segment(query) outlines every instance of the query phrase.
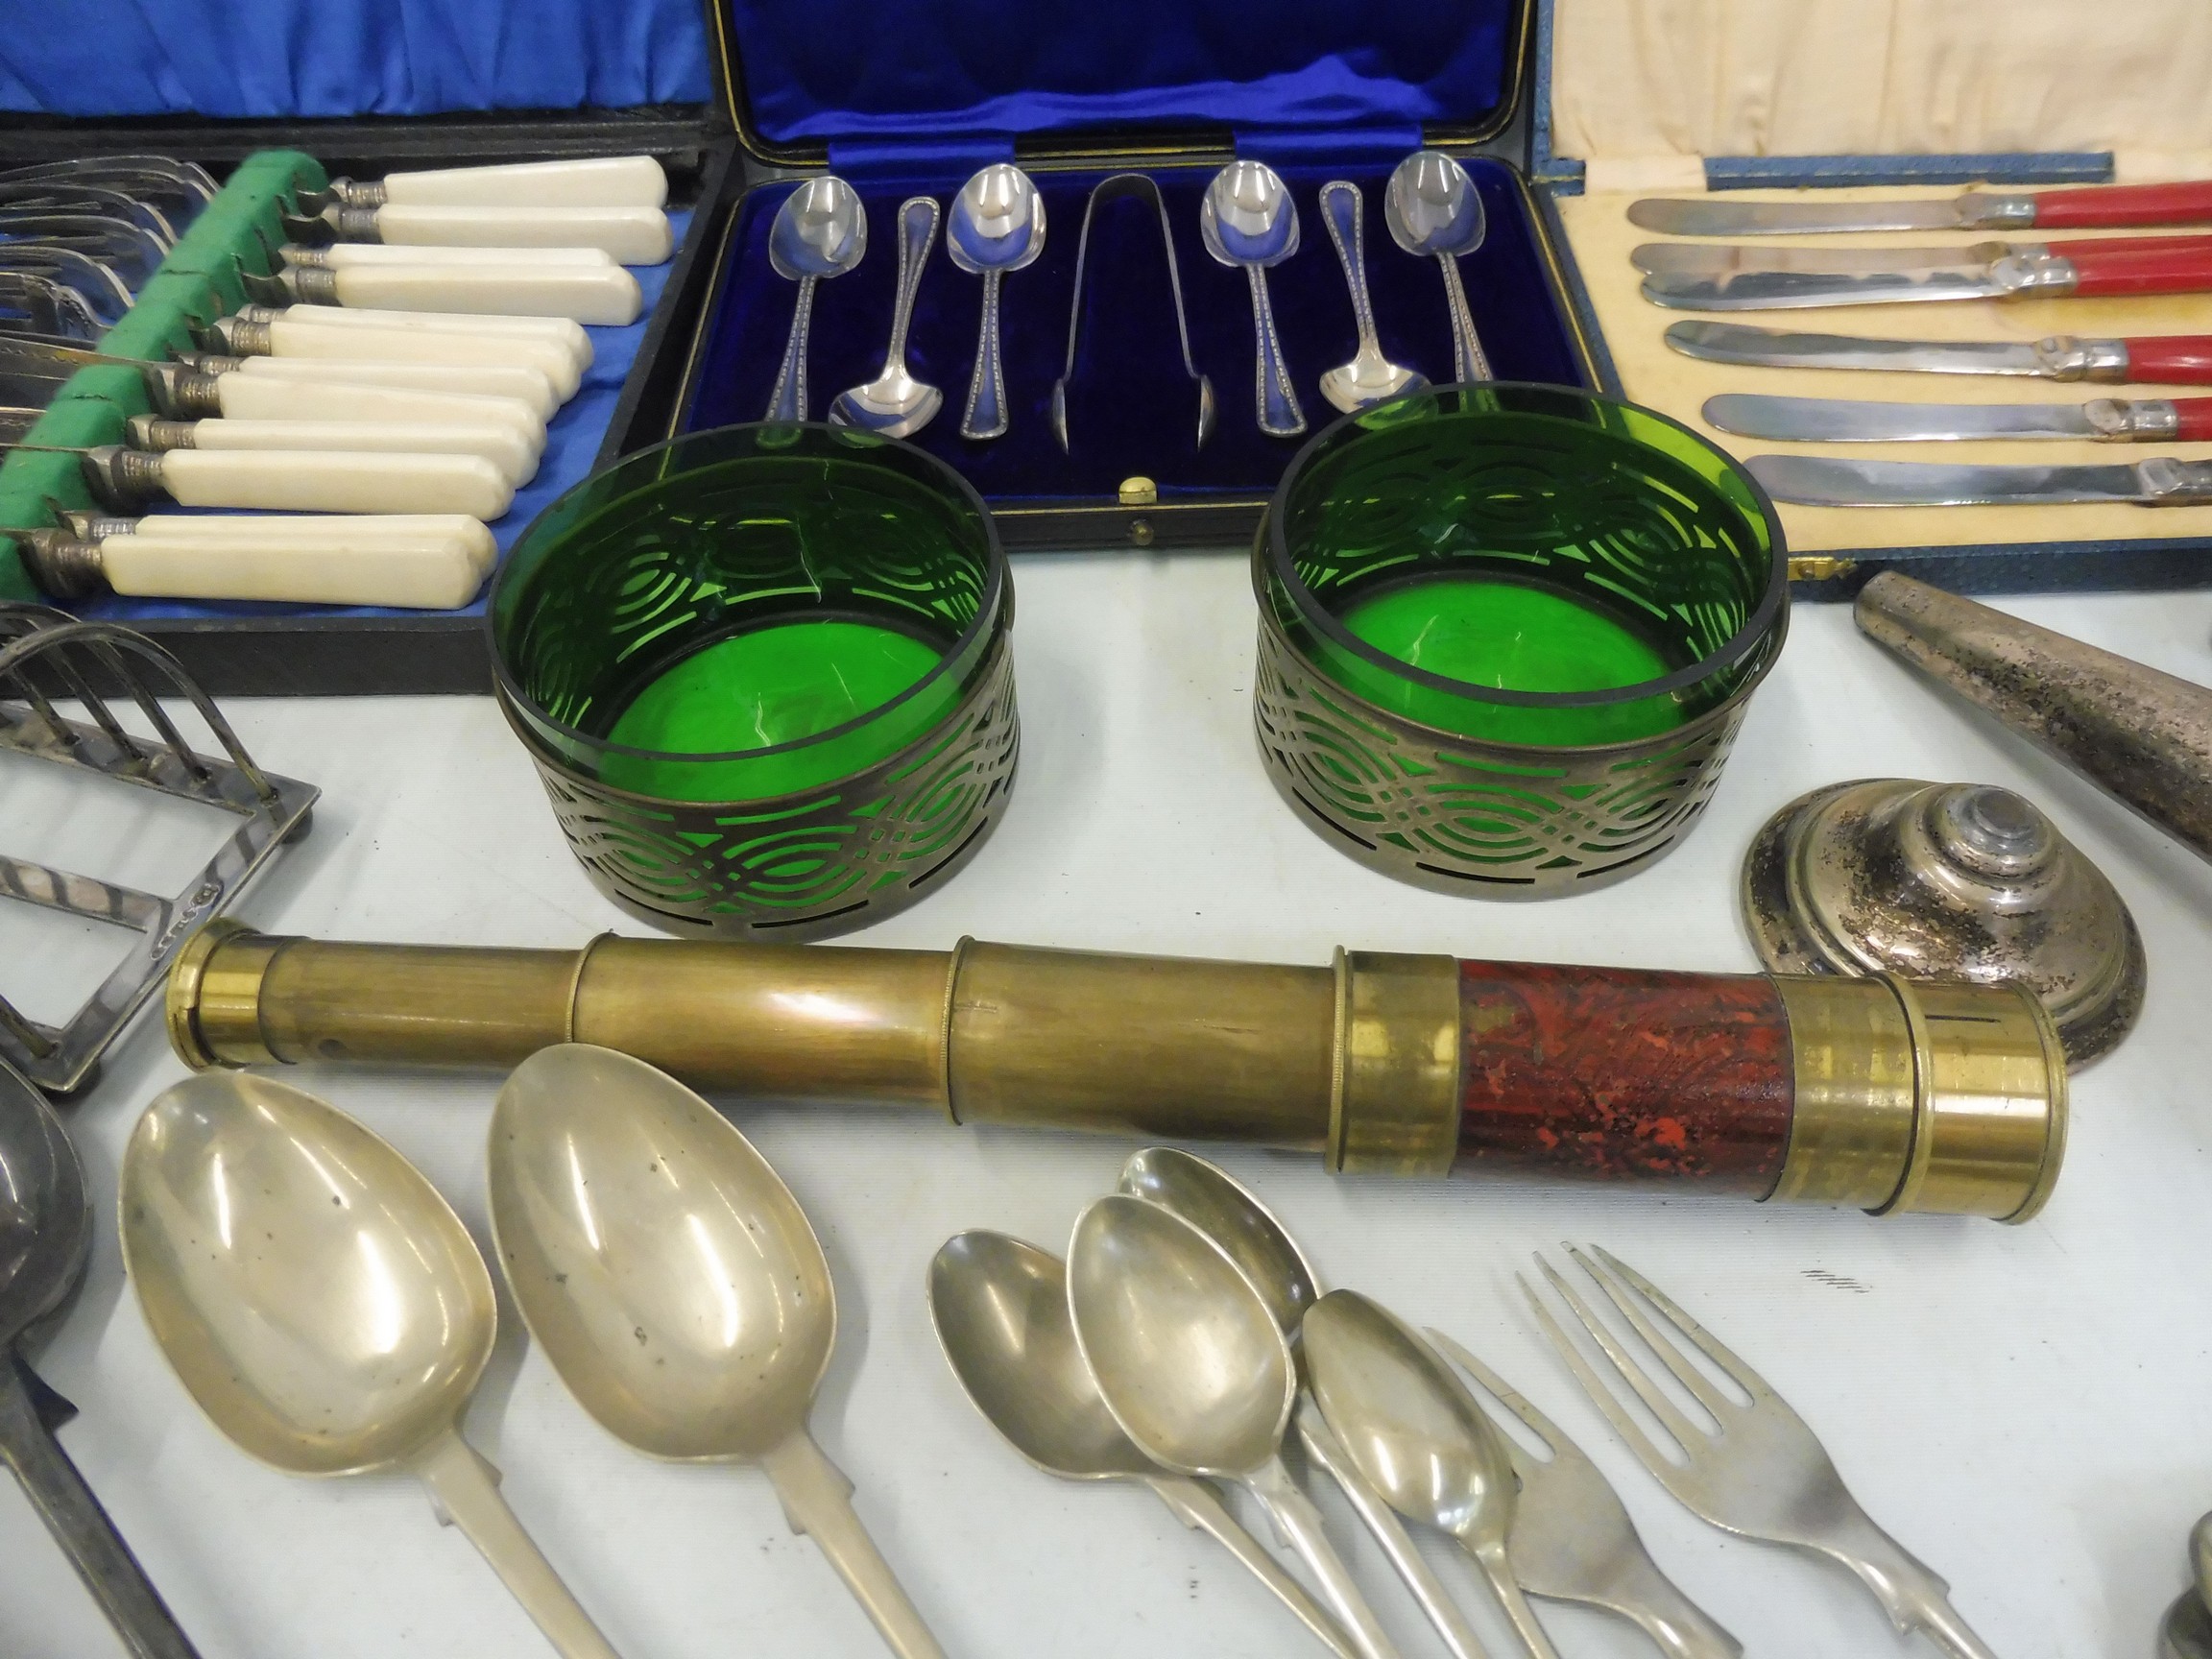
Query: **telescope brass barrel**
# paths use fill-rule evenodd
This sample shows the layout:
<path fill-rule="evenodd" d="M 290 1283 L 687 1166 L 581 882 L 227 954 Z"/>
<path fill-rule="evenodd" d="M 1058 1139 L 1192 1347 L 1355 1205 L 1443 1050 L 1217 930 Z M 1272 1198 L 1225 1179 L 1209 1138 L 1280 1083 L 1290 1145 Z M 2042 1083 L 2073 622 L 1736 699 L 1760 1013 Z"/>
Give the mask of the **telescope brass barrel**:
<path fill-rule="evenodd" d="M 378 945 L 264 937 L 219 922 L 187 946 L 171 979 L 167 1017 L 175 1048 L 193 1067 L 310 1063 L 512 1066 L 541 1046 L 576 1040 L 634 1053 L 698 1088 L 758 1102 L 915 1107 L 959 1123 L 1019 1123 L 1142 1137 L 1232 1141 L 1319 1153 L 1333 1170 L 1430 1175 L 1482 1171 L 1684 1186 L 1744 1197 L 2027 1220 L 2050 1197 L 2063 1152 L 2067 1106 L 2064 1052 L 2040 1002 L 2016 987 L 1835 977 L 1671 973 L 1339 951 L 1333 965 L 1306 967 L 1098 953 L 962 940 L 950 952 L 604 937 L 570 951 Z"/>

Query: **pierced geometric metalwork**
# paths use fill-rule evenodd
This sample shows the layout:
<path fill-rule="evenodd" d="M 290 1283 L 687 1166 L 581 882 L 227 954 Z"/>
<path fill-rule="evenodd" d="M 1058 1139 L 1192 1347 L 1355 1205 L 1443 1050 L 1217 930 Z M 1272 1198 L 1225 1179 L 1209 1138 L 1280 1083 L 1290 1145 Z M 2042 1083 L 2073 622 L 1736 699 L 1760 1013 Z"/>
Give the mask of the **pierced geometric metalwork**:
<path fill-rule="evenodd" d="M 1255 694 L 1255 726 L 1266 771 L 1287 804 L 1343 852 L 1388 876 L 1439 892 L 1498 898 L 1545 898 L 1605 886 L 1649 865 L 1686 834 L 1711 797 L 1759 675 L 1721 705 L 1682 727 L 1645 739 L 1582 749 L 1534 750 L 1456 738 L 1382 710 L 1325 680 L 1303 661 L 1262 610 Z"/>
<path fill-rule="evenodd" d="M 951 713 L 915 743 L 873 767 L 830 784 L 768 802 L 685 804 L 637 796 L 598 782 L 546 755 L 500 685 L 500 704 L 534 759 L 564 832 L 595 886 L 616 904 L 652 925 L 704 936 L 796 943 L 863 926 L 918 902 L 975 854 L 1003 809 L 1018 761 L 1019 725 L 1011 654 L 1002 632 L 980 674 Z"/>
<path fill-rule="evenodd" d="M 0 854 L 0 897 L 131 930 L 137 935 L 123 960 L 81 1008 L 60 1026 L 31 1021 L 0 995 L 0 1056 L 49 1093 L 73 1094 L 90 1081 L 100 1056 L 163 978 L 188 938 L 225 909 L 282 843 L 306 833 L 317 788 L 262 771 L 252 761 L 219 710 L 169 653 L 144 637 L 109 623 L 76 621 L 60 612 L 35 605 L 0 605 L 0 748 L 226 810 L 242 820 L 237 830 L 177 896 L 162 897 Z M 212 758 L 192 750 L 157 700 L 163 694 L 188 699 L 228 757 Z M 151 740 L 127 732 L 94 685 L 119 685 L 158 735 Z M 90 719 L 67 720 L 54 708 L 53 697 L 80 702 Z"/>

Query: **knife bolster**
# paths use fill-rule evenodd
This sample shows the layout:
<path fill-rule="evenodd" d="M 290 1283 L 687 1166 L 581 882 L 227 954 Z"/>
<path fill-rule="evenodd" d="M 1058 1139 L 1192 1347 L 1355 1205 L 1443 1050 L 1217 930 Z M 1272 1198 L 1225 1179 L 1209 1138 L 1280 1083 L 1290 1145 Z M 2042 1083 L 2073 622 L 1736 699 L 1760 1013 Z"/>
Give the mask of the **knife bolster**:
<path fill-rule="evenodd" d="M 2082 340 L 2068 336 L 2052 336 L 2037 343 L 2035 350 L 2050 377 L 2062 381 L 2086 380 L 2104 382 L 2125 382 L 2131 377 L 2130 356 L 2125 342 L 2118 340 Z"/>
<path fill-rule="evenodd" d="M 1967 192 L 1958 202 L 1961 227 L 1973 228 L 2008 229 L 2033 228 L 2036 222 L 2036 203 L 2033 195 L 2020 192 Z"/>

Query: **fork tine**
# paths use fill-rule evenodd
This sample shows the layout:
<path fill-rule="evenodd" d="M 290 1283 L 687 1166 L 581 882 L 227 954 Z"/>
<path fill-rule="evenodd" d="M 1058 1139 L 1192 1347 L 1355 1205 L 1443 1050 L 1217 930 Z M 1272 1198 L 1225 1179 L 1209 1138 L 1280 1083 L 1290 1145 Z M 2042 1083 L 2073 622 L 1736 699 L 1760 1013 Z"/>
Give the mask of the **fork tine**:
<path fill-rule="evenodd" d="M 1540 1439 L 1555 1457 L 1565 1448 L 1572 1451 L 1572 1443 L 1540 1410 L 1461 1344 L 1432 1326 L 1426 1333 L 1430 1340 L 1454 1363 L 1469 1374 Z"/>
<path fill-rule="evenodd" d="M 1527 1280 L 1516 1275 L 1546 1337 L 1574 1373 L 1587 1395 L 1651 1471 L 1665 1479 L 1677 1468 L 1673 1460 L 1650 1437 L 1568 1335 Z M 1671 1403 L 1656 1392 L 1588 1307 L 1540 1254 L 1534 1258 L 1545 1277 L 1564 1298 L 1611 1362 L 1619 1376 L 1652 1410 L 1687 1455 L 1693 1444 L 1690 1426 Z"/>
<path fill-rule="evenodd" d="M 1640 1335 L 1653 1356 L 1663 1363 L 1671 1375 L 1713 1415 L 1716 1422 L 1725 1422 L 1724 1412 L 1741 1408 L 1695 1367 L 1658 1329 L 1632 1297 L 1625 1294 L 1615 1280 L 1602 1271 L 1576 1246 L 1571 1243 L 1564 1246 L 1571 1258 L 1585 1270 Z M 1618 1261 L 1599 1250 L 1609 1265 L 1619 1265 Z M 1687 1317 L 1675 1310 L 1669 1317 L 1677 1319 Z M 1632 1285 L 1638 1276 L 1629 1276 Z"/>
<path fill-rule="evenodd" d="M 1779 1399 L 1755 1371 L 1709 1333 L 1647 1278 L 1601 1246 L 1590 1246 L 1606 1264 L 1649 1302 L 1670 1323 L 1759 1404 Z"/>

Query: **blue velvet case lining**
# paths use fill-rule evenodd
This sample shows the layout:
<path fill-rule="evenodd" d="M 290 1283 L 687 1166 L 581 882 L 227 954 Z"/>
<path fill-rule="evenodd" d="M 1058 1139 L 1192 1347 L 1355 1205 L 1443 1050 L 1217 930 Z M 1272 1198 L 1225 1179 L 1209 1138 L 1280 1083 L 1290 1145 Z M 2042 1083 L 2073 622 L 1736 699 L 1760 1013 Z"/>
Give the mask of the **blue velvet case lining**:
<path fill-rule="evenodd" d="M 1096 172 L 1039 172 L 1049 234 L 1037 263 L 1003 279 L 1000 325 L 1013 425 L 1000 440 L 969 443 L 958 434 L 977 342 L 981 282 L 951 266 L 940 234 L 920 285 L 908 348 L 912 373 L 944 390 L 945 409 L 913 441 L 960 469 L 990 501 L 1008 505 L 1114 496 L 1126 476 L 1150 476 L 1167 496 L 1254 495 L 1272 490 L 1300 442 L 1264 437 L 1255 421 L 1256 345 L 1247 277 L 1206 254 L 1199 234 L 1199 204 L 1212 168 L 1153 169 L 1169 211 L 1196 363 L 1213 380 L 1218 410 L 1214 438 L 1195 448 L 1196 395 L 1183 369 L 1156 213 L 1142 197 L 1103 204 L 1093 226 L 1078 360 L 1068 404 L 1073 454 L 1062 454 L 1046 421 L 1051 387 L 1062 373 L 1078 235 Z M 1358 343 L 1344 276 L 1316 203 L 1321 182 L 1345 176 L 1363 187 L 1367 268 L 1384 352 L 1442 384 L 1453 377 L 1454 358 L 1440 270 L 1388 240 L 1381 201 L 1391 159 L 1356 166 L 1325 160 L 1282 165 L 1302 220 L 1300 251 L 1268 273 L 1272 304 L 1310 431 L 1335 418 L 1317 387 L 1322 371 L 1350 359 Z M 1459 264 L 1479 332 L 1499 379 L 1586 384 L 1519 181 L 1502 162 L 1468 159 L 1489 219 L 1486 242 Z M 795 285 L 775 276 L 766 257 L 767 232 L 785 187 L 755 189 L 737 210 L 684 430 L 763 418 L 795 305 Z M 808 377 L 812 419 L 823 419 L 835 393 L 874 377 L 881 369 L 897 266 L 895 211 L 912 185 L 890 180 L 859 183 L 870 219 L 870 252 L 856 271 L 817 285 Z M 922 187 L 945 202 L 960 180 L 940 177 Z"/>
<path fill-rule="evenodd" d="M 1024 0 L 725 0 L 754 127 L 771 144 L 967 132 L 1009 134 L 1099 127 L 1402 127 L 1430 122 L 1479 127 L 1505 97 L 1518 6 L 1509 0 L 1130 0 L 1070 6 Z"/>

